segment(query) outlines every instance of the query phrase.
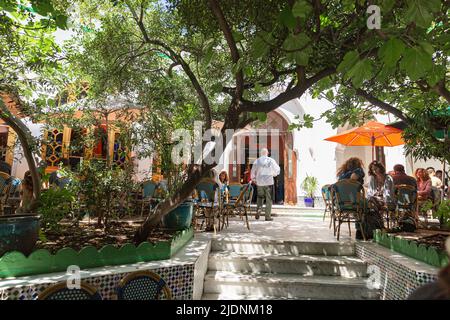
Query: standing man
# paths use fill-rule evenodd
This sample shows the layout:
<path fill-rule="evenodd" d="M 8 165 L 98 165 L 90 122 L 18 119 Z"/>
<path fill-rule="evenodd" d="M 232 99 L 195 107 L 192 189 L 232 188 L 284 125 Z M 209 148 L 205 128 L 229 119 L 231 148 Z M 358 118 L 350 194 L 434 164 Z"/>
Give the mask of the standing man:
<path fill-rule="evenodd" d="M 272 201 L 271 197 L 272 193 L 272 189 L 274 184 L 274 177 L 280 174 L 280 168 L 276 161 L 268 156 L 269 154 L 267 147 L 261 150 L 261 157 L 255 160 L 251 172 L 251 177 L 252 181 L 256 183 L 257 187 L 257 210 L 255 218 L 259 220 L 260 213 L 262 206 L 264 198 L 266 202 L 265 211 L 265 221 L 272 221 L 271 214 Z"/>

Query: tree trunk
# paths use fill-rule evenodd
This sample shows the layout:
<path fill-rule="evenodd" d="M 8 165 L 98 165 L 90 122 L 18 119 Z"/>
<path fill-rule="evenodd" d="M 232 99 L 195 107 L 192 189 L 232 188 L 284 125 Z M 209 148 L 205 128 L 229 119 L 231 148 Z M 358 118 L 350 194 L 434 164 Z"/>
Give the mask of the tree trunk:
<path fill-rule="evenodd" d="M 41 188 L 41 183 L 40 176 L 37 170 L 36 164 L 34 159 L 31 147 L 32 142 L 34 138 L 28 128 L 24 125 L 22 121 L 12 114 L 4 102 L 2 97 L 0 95 L 0 108 L 1 112 L 0 117 L 4 120 L 6 124 L 10 126 L 17 134 L 23 150 L 25 158 L 27 162 L 29 169 L 31 173 L 33 185 L 33 197 L 32 202 L 30 206 L 33 209 L 35 209 L 37 205 L 37 200 L 39 199 Z"/>
<path fill-rule="evenodd" d="M 195 188 L 202 178 L 206 176 L 209 171 L 215 166 L 214 164 L 208 165 L 201 165 L 203 166 L 195 165 L 191 165 L 188 177 L 186 181 L 178 191 L 174 195 L 158 204 L 155 211 L 150 213 L 135 234 L 134 239 L 135 244 L 137 245 L 142 242 L 147 240 L 151 230 L 158 225 L 163 217 L 174 209 L 192 194 Z"/>

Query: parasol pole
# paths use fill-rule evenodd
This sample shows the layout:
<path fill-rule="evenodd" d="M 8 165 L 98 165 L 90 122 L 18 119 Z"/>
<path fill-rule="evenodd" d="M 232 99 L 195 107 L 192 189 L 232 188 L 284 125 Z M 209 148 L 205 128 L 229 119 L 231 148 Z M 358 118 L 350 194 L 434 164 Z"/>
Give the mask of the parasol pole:
<path fill-rule="evenodd" d="M 371 137 L 372 154 L 372 163 L 374 160 L 374 153 L 375 141 L 375 137 L 373 134 Z"/>

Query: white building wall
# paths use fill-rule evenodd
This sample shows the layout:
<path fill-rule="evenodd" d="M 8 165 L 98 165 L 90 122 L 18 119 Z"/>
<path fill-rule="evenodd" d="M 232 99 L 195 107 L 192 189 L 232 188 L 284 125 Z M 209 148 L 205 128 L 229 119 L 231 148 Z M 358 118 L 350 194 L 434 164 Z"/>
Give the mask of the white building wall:
<path fill-rule="evenodd" d="M 23 154 L 23 150 L 21 145 L 18 142 L 15 147 L 13 163 L 11 169 L 11 175 L 21 179 L 23 179 L 25 172 L 29 170 L 28 164 Z M 42 128 L 45 127 L 41 124 L 36 124 L 32 122 L 27 118 L 21 119 L 29 129 L 33 137 L 38 138 L 38 139 L 42 137 Z M 41 162 L 41 157 L 37 157 L 37 163 Z"/>

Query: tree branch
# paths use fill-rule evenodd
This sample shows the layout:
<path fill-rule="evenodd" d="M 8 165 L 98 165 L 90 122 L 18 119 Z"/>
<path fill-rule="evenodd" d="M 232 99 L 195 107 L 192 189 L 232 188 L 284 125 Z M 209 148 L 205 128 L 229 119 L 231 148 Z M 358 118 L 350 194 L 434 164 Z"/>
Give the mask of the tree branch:
<path fill-rule="evenodd" d="M 299 97 L 318 81 L 336 72 L 335 68 L 326 68 L 309 78 L 306 78 L 303 83 L 297 82 L 297 85 L 290 89 L 286 89 L 285 91 L 274 98 L 268 101 L 260 102 L 247 101 L 243 101 L 244 105 L 242 109 L 243 111 L 254 112 L 269 112 L 274 110 L 283 104 L 291 100 Z"/>
<path fill-rule="evenodd" d="M 0 88 L 0 116 L 17 134 L 23 150 L 32 177 L 33 187 L 33 198 L 30 207 L 34 209 L 40 195 L 41 185 L 40 178 L 38 173 L 31 146 L 33 139 L 31 133 L 25 124 L 19 119 L 11 113 L 4 100 L 5 99 L 10 99 L 20 110 L 21 104 L 19 99 L 14 93 L 9 90 L 4 90 L 4 88 Z"/>
<path fill-rule="evenodd" d="M 224 35 L 228 45 L 230 49 L 232 60 L 234 64 L 238 63 L 240 56 L 236 43 L 233 37 L 231 29 L 229 25 L 217 0 L 209 0 L 210 7 L 217 19 L 220 27 Z M 243 94 L 244 80 L 242 68 L 237 71 L 236 78 L 236 98 L 241 99 Z"/>
<path fill-rule="evenodd" d="M 163 42 L 157 39 L 150 38 L 143 22 L 138 16 L 136 12 L 133 8 L 129 3 L 129 1 L 125 1 L 126 4 L 134 18 L 144 38 L 144 41 L 149 44 L 159 46 L 165 49 L 170 55 L 172 61 L 179 64 L 187 75 L 193 86 L 196 91 L 200 104 L 204 110 L 205 114 L 206 122 L 206 129 L 210 129 L 212 124 L 212 114 L 209 100 L 206 95 L 204 91 L 197 78 L 191 69 L 188 63 L 183 59 L 181 55 L 176 53 L 170 46 Z"/>
<path fill-rule="evenodd" d="M 389 104 L 385 102 L 380 100 L 371 94 L 361 89 L 356 89 L 356 94 L 362 97 L 369 102 L 374 105 L 394 115 L 405 122 L 408 123 L 410 122 L 409 118 L 405 115 L 404 115 L 402 111 Z"/>
<path fill-rule="evenodd" d="M 449 90 L 445 87 L 445 80 L 442 80 L 434 87 L 433 88 L 440 96 L 446 99 L 449 104 L 450 102 L 450 94 Z"/>

